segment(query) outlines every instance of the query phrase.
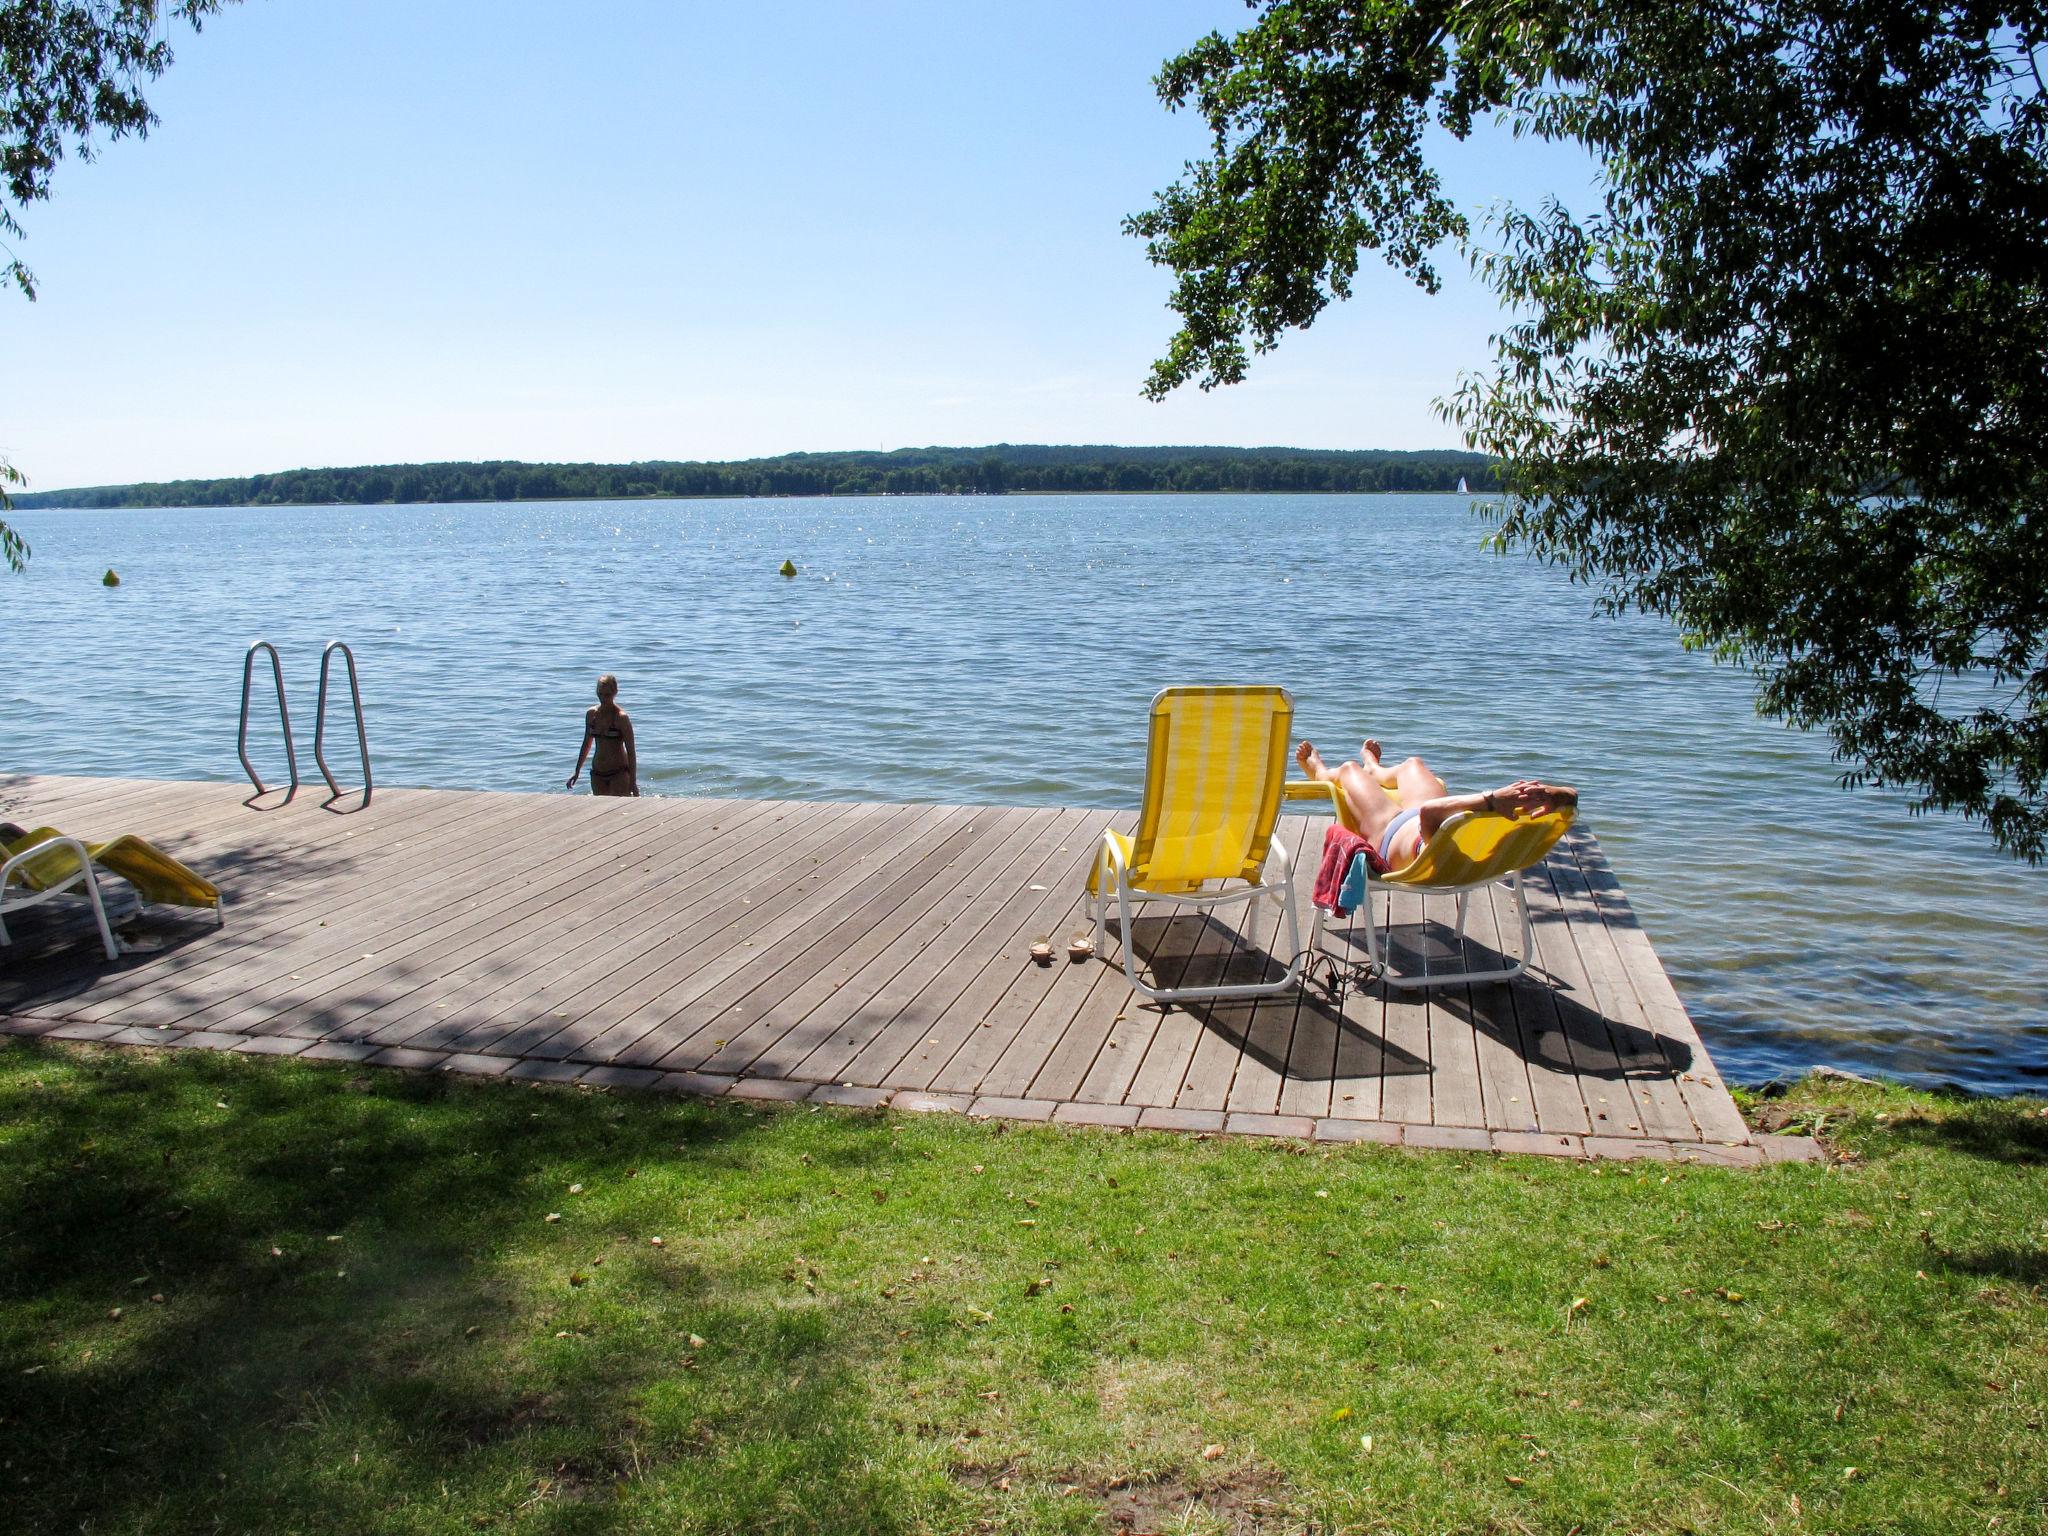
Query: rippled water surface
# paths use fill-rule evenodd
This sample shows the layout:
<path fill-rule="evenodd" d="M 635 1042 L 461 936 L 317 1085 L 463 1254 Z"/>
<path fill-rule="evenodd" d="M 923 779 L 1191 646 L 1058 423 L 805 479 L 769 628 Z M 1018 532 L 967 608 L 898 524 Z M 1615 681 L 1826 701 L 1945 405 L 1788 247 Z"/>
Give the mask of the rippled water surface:
<path fill-rule="evenodd" d="M 1421 752 L 1456 787 L 1483 787 L 1523 773 L 1571 782 L 1711 1049 L 1732 1078 L 1752 1081 L 1819 1062 L 1991 1089 L 2048 1086 L 2048 872 L 2012 866 L 1966 825 L 1908 815 L 1896 798 L 1840 790 L 1824 743 L 1755 718 L 1746 679 L 1682 651 L 1664 625 L 1594 619 L 1587 593 L 1546 568 L 1481 552 L 1482 529 L 1462 497 L 1273 497 L 853 499 L 14 513 L 35 551 L 27 576 L 0 580 L 0 770 L 233 779 L 242 654 L 259 635 L 283 650 L 307 778 L 319 650 L 330 637 L 350 639 L 359 657 L 379 783 L 560 791 L 598 672 L 615 671 L 636 724 L 646 793 L 1118 806 L 1136 803 L 1149 697 L 1170 682 L 1281 681 L 1295 694 L 1299 731 L 1340 752 L 1371 732 L 1396 753 Z M 258 767 L 282 776 L 274 719 Z M 350 732 L 328 759 L 353 780 Z"/>

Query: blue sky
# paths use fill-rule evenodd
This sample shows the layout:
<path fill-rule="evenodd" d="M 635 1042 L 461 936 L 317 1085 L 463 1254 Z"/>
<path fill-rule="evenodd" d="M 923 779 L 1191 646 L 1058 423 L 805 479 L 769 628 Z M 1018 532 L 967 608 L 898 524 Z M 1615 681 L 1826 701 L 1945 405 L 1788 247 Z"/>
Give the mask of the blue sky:
<path fill-rule="evenodd" d="M 623 0 L 601 6 L 248 0 L 193 35 L 174 27 L 175 64 L 149 94 L 161 126 L 57 169 L 54 198 L 22 212 L 39 302 L 1 295 L 0 448 L 39 488 L 338 464 L 446 459 L 739 458 L 790 451 L 997 442 L 1207 443 L 1355 448 L 1455 445 L 1429 403 L 1484 360 L 1500 314 L 1459 268 L 1434 299 L 1371 264 L 1355 298 L 1257 364 L 1247 385 L 1150 404 L 1138 389 L 1171 330 L 1167 278 L 1118 227 L 1205 146 L 1199 123 L 1164 111 L 1149 83 L 1161 60 L 1212 27 L 1235 30 L 1249 15 L 1235 0 L 1121 0 L 1120 4 L 774 0 L 742 6 Z M 1568 154 L 1495 139 L 1447 159 L 1448 184 L 1469 205 L 1585 185 Z"/>

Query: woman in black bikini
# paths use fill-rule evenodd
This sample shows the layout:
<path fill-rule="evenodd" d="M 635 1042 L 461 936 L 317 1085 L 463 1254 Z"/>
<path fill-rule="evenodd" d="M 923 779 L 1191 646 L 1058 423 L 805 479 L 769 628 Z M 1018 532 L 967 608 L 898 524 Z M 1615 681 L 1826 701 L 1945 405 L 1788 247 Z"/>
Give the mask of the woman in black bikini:
<path fill-rule="evenodd" d="M 567 781 L 567 787 L 573 788 L 595 744 L 595 756 L 591 763 L 591 790 L 598 796 L 638 796 L 637 759 L 631 718 L 616 705 L 617 677 L 607 673 L 598 680 L 596 690 L 600 703 L 586 712 L 586 727 L 575 771 Z"/>

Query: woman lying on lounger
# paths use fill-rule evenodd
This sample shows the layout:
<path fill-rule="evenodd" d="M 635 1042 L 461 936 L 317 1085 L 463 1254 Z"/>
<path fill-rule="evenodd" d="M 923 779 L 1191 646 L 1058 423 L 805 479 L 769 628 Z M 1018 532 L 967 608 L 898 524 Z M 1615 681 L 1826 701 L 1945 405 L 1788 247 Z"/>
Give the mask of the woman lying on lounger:
<path fill-rule="evenodd" d="M 1388 869 L 1399 869 L 1412 861 L 1438 828 L 1453 816 L 1467 811 L 1537 815 L 1577 803 L 1577 789 L 1524 779 L 1483 794 L 1452 795 L 1443 781 L 1417 756 L 1387 767 L 1382 761 L 1380 742 L 1368 738 L 1362 746 L 1362 762 L 1345 761 L 1331 771 L 1310 742 L 1303 741 L 1295 753 L 1302 768 L 1316 780 L 1334 783 L 1342 793 L 1357 826 Z"/>

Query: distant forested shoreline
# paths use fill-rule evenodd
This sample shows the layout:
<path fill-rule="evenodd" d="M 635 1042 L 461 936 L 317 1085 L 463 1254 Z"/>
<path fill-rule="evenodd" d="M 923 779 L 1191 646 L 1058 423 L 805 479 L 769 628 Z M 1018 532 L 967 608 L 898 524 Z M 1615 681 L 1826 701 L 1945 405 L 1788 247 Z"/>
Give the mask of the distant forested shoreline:
<path fill-rule="evenodd" d="M 1456 450 L 1350 451 L 1275 448 L 1052 446 L 1002 444 L 980 448 L 924 448 L 877 452 L 802 453 L 745 461 L 552 464 L 494 461 L 299 469 L 244 477 L 93 487 L 15 494 L 20 508 L 337 505 L 679 497 L 1144 492 L 1453 492 L 1462 477 L 1474 492 L 1498 488 L 1490 459 Z"/>

